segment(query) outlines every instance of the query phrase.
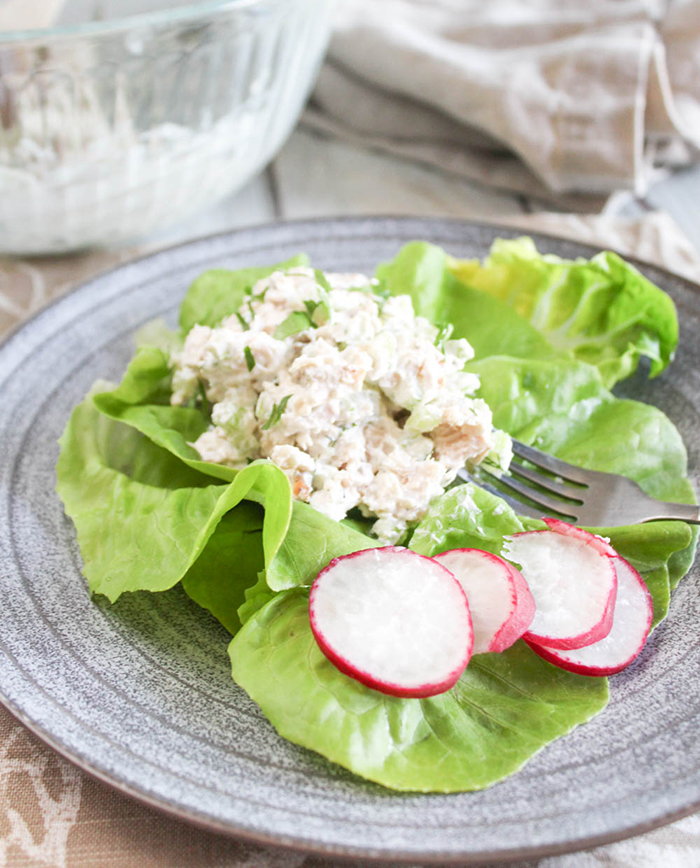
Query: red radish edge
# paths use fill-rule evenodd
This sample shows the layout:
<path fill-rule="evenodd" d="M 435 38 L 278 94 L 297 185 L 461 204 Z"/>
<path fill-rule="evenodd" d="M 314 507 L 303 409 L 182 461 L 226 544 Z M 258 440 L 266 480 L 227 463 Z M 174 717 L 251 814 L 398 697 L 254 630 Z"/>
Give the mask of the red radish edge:
<path fill-rule="evenodd" d="M 504 651 L 526 632 L 535 615 L 536 605 L 528 584 L 520 571 L 508 563 L 515 588 L 517 599 L 517 610 L 524 626 L 522 630 L 518 629 L 518 635 L 508 637 L 507 632 L 504 637 L 506 624 L 496 637 L 493 651 Z"/>
<path fill-rule="evenodd" d="M 577 538 L 596 549 L 602 554 L 615 558 L 619 556 L 606 539 L 576 526 L 567 523 L 559 519 L 544 516 L 543 521 L 551 531 L 560 533 L 573 538 Z"/>
<path fill-rule="evenodd" d="M 597 551 L 608 561 L 612 578 L 611 586 L 607 598 L 605 608 L 599 621 L 586 631 L 573 636 L 555 637 L 545 635 L 529 630 L 522 637 L 530 644 L 544 645 L 549 648 L 559 650 L 572 650 L 588 646 L 605 638 L 612 628 L 617 590 L 617 578 L 613 563 L 617 554 L 607 541 L 589 532 L 557 519 L 545 518 L 548 529 L 528 531 L 512 535 L 513 539 L 527 535 L 555 533 L 577 539 Z"/>
<path fill-rule="evenodd" d="M 434 556 L 433 559 L 450 568 L 445 562 L 449 560 L 446 555 L 464 554 L 481 557 L 492 562 L 503 569 L 510 583 L 511 599 L 511 607 L 507 617 L 493 635 L 486 648 L 474 649 L 472 653 L 501 652 L 512 646 L 527 630 L 535 614 L 535 602 L 525 579 L 515 567 L 503 558 L 490 552 L 473 548 L 461 548 L 447 551 Z M 467 589 L 462 585 L 468 600 L 473 623 L 478 615 L 478 604 L 471 600 Z M 455 571 L 454 575 L 461 585 L 461 580 Z"/>
<path fill-rule="evenodd" d="M 318 646 L 324 655 L 338 670 L 369 687 L 385 694 L 407 698 L 424 698 L 446 692 L 459 680 L 471 657 L 474 638 L 472 622 L 467 599 L 462 587 L 450 571 L 433 559 L 398 546 L 388 546 L 362 550 L 334 558 L 317 576 L 312 585 L 309 600 L 309 613 L 311 629 Z M 463 656 L 458 665 L 441 680 L 424 684 L 411 688 L 377 678 L 367 671 L 353 665 L 327 642 L 317 622 L 314 609 L 314 601 L 321 578 L 342 561 L 357 558 L 370 552 L 394 552 L 420 558 L 439 568 L 451 579 L 464 601 L 468 627 L 468 633 Z"/>
<path fill-rule="evenodd" d="M 603 538 L 556 518 L 544 517 L 543 520 L 549 530 L 555 532 L 578 539 L 595 549 L 605 556 L 613 560 L 618 557 L 617 553 L 610 545 L 608 541 Z M 587 646 L 603 639 L 611 632 L 614 616 L 614 612 L 617 594 L 617 576 L 613 563 L 612 568 L 615 577 L 613 590 L 610 594 L 604 616 L 597 629 L 591 630 L 585 642 L 581 644 L 571 644 L 564 640 L 545 643 L 551 648 L 566 650 L 571 650 Z M 536 641 L 535 636 L 527 636 L 532 641 Z M 594 634 L 597 638 L 591 638 Z"/>
<path fill-rule="evenodd" d="M 631 664 L 641 652 L 647 640 L 653 621 L 653 600 L 646 584 L 638 572 L 622 556 L 616 555 L 615 559 L 617 572 L 617 563 L 621 562 L 628 571 L 629 577 L 635 581 L 638 591 L 642 593 L 646 600 L 647 610 L 645 621 L 640 626 L 639 634 L 641 642 L 633 653 L 622 661 L 607 666 L 591 665 L 576 659 L 577 650 L 585 652 L 589 648 L 593 649 L 595 644 L 581 649 L 572 649 L 572 653 L 568 655 L 550 647 L 544 647 L 530 641 L 525 636 L 525 640 L 532 650 L 544 659 L 562 669 L 586 676 L 599 677 L 617 674 Z M 602 643 L 614 633 L 617 626 L 614 619 L 613 627 L 608 637 L 599 641 Z M 620 581 L 619 587 L 623 586 Z"/>

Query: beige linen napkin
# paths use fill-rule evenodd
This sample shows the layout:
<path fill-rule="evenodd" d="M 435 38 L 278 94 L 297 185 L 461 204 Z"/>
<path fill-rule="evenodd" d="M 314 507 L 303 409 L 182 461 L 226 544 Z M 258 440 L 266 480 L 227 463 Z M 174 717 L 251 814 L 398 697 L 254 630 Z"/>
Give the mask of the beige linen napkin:
<path fill-rule="evenodd" d="M 630 189 L 643 195 L 662 167 L 687 164 L 695 159 L 700 133 L 700 0 L 490 0 L 340 0 L 334 35 L 304 125 L 347 140 L 420 161 L 498 188 L 555 201 L 562 208 L 598 210 L 602 197 L 615 190 Z"/>
<path fill-rule="evenodd" d="M 84 865 L 117 868 L 154 868 L 227 866 L 238 868 L 325 868 L 341 864 L 335 860 L 250 845 L 211 834 L 159 814 L 90 779 L 36 739 L 0 707 L 0 865 L 4 868 L 77 868 Z M 528 231 L 551 232 L 594 244 L 609 246 L 700 280 L 700 256 L 668 217 L 657 212 L 629 222 L 606 216 L 543 214 L 503 217 L 501 222 Z M 0 260 L 0 333 L 6 333 L 74 283 L 143 251 L 100 252 L 78 257 L 31 260 Z M 512 868 L 642 868 L 697 868 L 700 863 L 700 815 L 693 815 L 670 826 L 633 839 L 586 852 L 520 863 Z"/>
<path fill-rule="evenodd" d="M 0 31 L 26 30 L 51 26 L 58 16 L 66 0 L 4 0 L 0 0 Z"/>

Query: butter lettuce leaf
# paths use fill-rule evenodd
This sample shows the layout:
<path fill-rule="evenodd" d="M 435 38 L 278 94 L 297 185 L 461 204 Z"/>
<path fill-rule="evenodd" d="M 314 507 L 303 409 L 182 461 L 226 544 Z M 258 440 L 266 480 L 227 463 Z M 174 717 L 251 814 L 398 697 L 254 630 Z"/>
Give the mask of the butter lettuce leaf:
<path fill-rule="evenodd" d="M 633 373 L 643 355 L 651 361 L 651 377 L 660 374 L 670 363 L 678 341 L 678 322 L 673 301 L 634 267 L 612 252 L 603 252 L 590 259 L 565 260 L 553 255 L 541 255 L 530 238 L 520 238 L 515 240 L 497 239 L 483 265 L 476 260 L 449 260 L 449 270 L 466 285 L 502 302 L 536 328 L 557 351 L 597 366 L 608 388 Z"/>
<path fill-rule="evenodd" d="M 524 358 L 553 358 L 559 354 L 541 333 L 505 303 L 467 286 L 453 275 L 448 268 L 449 259 L 444 250 L 429 243 L 416 241 L 405 245 L 393 260 L 378 267 L 375 275 L 379 282 L 379 291 L 394 295 L 407 294 L 411 296 L 415 312 L 435 324 L 452 324 L 452 338 L 467 338 L 474 350 L 476 358 L 498 354 L 503 354 Z"/>
<path fill-rule="evenodd" d="M 189 444 L 209 426 L 206 415 L 201 409 L 164 406 L 156 402 L 163 393 L 160 386 L 168 378 L 169 366 L 168 355 L 152 346 L 138 349 L 118 387 L 95 394 L 93 403 L 106 416 L 138 431 L 193 471 L 229 482 L 237 478 L 238 470 L 202 460 L 197 451 Z M 334 521 L 301 501 L 293 501 L 287 531 L 275 551 L 275 557 L 267 560 L 266 580 L 271 590 L 278 591 L 301 585 L 310 585 L 317 574 L 332 558 L 378 545 L 376 541 L 348 525 Z M 246 494 L 246 498 L 267 507 L 266 493 L 253 486 Z M 216 570 L 210 581 L 216 581 Z M 200 575 L 199 584 L 205 579 Z"/>
<path fill-rule="evenodd" d="M 216 484 L 134 430 L 99 413 L 90 396 L 75 409 L 61 439 L 61 452 L 57 468 L 57 490 L 76 529 L 90 592 L 105 594 L 113 603 L 123 592 L 140 590 L 161 591 L 170 588 L 183 578 L 207 545 L 222 517 L 252 493 L 266 504 L 262 543 L 266 564 L 271 565 L 288 531 L 292 510 L 291 491 L 287 479 L 279 468 L 268 462 L 256 462 L 238 473 L 229 485 Z"/>
<path fill-rule="evenodd" d="M 409 547 L 421 555 L 432 556 L 455 548 L 479 548 L 497 555 L 501 553 L 506 536 L 531 528 L 503 499 L 473 483 L 455 486 L 433 501 L 425 516 L 418 524 L 413 533 Z"/>
<path fill-rule="evenodd" d="M 170 385 L 171 373 L 168 353 L 151 345 L 139 348 L 130 363 L 118 387 L 94 394 L 94 404 L 100 412 L 112 419 L 134 428 L 154 443 L 182 461 L 191 469 L 215 478 L 229 482 L 235 478 L 237 472 L 233 469 L 222 465 L 204 461 L 190 443 L 198 438 L 209 427 L 209 419 L 202 408 L 170 406 Z"/>
<path fill-rule="evenodd" d="M 618 399 L 605 388 L 595 368 L 584 363 L 562 360 L 546 362 L 495 357 L 470 363 L 469 370 L 479 374 L 481 381 L 479 395 L 491 406 L 495 426 L 504 429 L 515 438 L 581 467 L 621 474 L 634 480 L 653 497 L 687 503 L 694 503 L 694 493 L 687 476 L 687 453 L 679 432 L 663 412 L 652 406 L 637 401 Z"/>
<path fill-rule="evenodd" d="M 260 574 L 257 582 L 246 589 L 238 614 L 239 622 L 244 623 L 279 591 L 300 587 L 309 588 L 316 576 L 333 558 L 378 546 L 378 542 L 350 525 L 333 521 L 303 502 L 295 501 L 288 532 L 276 557 L 268 571 Z"/>
<path fill-rule="evenodd" d="M 231 634 L 235 634 L 240 627 L 239 609 L 245 602 L 248 589 L 256 585 L 261 576 L 264 583 L 265 561 L 262 539 L 264 520 L 264 511 L 259 505 L 248 501 L 243 501 L 223 516 L 204 548 L 182 579 L 183 588 L 190 598 L 213 615 Z"/>
<path fill-rule="evenodd" d="M 250 695 L 282 736 L 314 751 L 370 780 L 397 790 L 444 793 L 485 788 L 515 771 L 547 743 L 567 733 L 599 712 L 608 700 L 607 680 L 573 675 L 544 662 L 521 641 L 504 653 L 475 656 L 458 683 L 447 693 L 425 699 L 408 699 L 389 696 L 368 688 L 340 672 L 320 651 L 309 626 L 307 594 L 298 590 L 278 594 L 249 619 L 230 644 L 233 679 Z"/>
<path fill-rule="evenodd" d="M 261 569 L 273 591 L 311 584 L 320 569 L 334 557 L 374 546 L 376 541 L 315 511 L 308 505 L 292 501 L 289 483 L 280 469 L 268 462 L 255 462 L 240 472 L 226 485 L 189 466 L 186 460 L 149 439 L 137 429 L 99 412 L 90 396 L 75 409 L 61 439 L 61 453 L 57 468 L 57 489 L 75 525 L 90 591 L 104 594 L 113 602 L 124 592 L 140 590 L 162 591 L 183 580 L 186 592 L 230 629 L 237 627 L 236 609 L 245 602 L 244 589 L 256 583 Z M 163 436 L 158 438 L 173 448 L 174 438 Z M 245 509 L 236 507 L 245 500 Z"/>

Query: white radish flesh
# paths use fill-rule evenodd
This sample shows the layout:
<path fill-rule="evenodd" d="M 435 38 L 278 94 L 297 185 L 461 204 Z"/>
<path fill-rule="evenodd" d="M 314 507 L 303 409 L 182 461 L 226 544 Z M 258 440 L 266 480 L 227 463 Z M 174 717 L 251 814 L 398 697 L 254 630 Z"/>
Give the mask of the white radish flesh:
<path fill-rule="evenodd" d="M 525 638 L 529 641 L 552 648 L 565 649 L 581 648 L 599 641 L 607 636 L 612 626 L 616 595 L 617 579 L 612 559 L 615 555 L 614 550 L 602 539 L 581 529 L 557 520 L 548 520 L 549 530 L 531 531 L 514 535 L 507 543 L 504 552 L 505 556 L 519 566 L 536 603 L 536 612 Z"/>
<path fill-rule="evenodd" d="M 377 690 L 397 696 L 424 697 L 444 692 L 455 684 L 469 661 L 473 644 L 473 633 L 468 604 L 461 586 L 447 569 L 433 560 L 402 548 L 386 547 L 361 551 L 333 560 L 316 578 L 311 589 L 309 607 L 311 627 L 319 647 L 330 661 L 344 673 Z"/>
<path fill-rule="evenodd" d="M 627 667 L 640 653 L 646 641 L 653 620 L 653 602 L 646 585 L 638 573 L 626 560 L 618 556 L 614 560 L 618 582 L 616 603 L 612 629 L 608 636 L 596 643 L 580 649 L 565 651 L 532 644 L 533 650 L 545 659 L 563 669 L 580 674 L 592 676 L 612 675 Z"/>
<path fill-rule="evenodd" d="M 504 651 L 526 632 L 535 614 L 535 603 L 524 578 L 511 564 L 496 555 L 477 549 L 456 549 L 439 554 L 433 558 L 453 573 L 465 592 L 471 613 L 474 633 L 473 654 Z"/>

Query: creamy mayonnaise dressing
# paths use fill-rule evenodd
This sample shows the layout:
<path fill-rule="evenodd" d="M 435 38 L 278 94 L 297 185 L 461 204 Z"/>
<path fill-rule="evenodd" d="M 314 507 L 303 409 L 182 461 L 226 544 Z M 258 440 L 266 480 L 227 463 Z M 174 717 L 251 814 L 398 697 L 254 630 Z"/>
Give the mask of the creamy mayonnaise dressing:
<path fill-rule="evenodd" d="M 359 274 L 327 274 L 320 284 L 313 270 L 297 268 L 258 281 L 237 313 L 213 328 L 196 324 L 187 336 L 182 351 L 174 355 L 173 405 L 195 400 L 203 390 L 211 406 L 211 427 L 192 444 L 203 459 L 240 469 L 255 459 L 268 458 L 286 473 L 296 497 L 338 521 L 354 507 L 375 520 L 373 531 L 383 543 L 399 541 L 408 524 L 422 519 L 431 501 L 445 490 L 465 462 L 478 463 L 494 448 L 495 439 L 490 410 L 482 400 L 473 397 L 479 386 L 479 377 L 462 369 L 474 353 L 466 339 L 440 341 L 438 328 L 414 313 L 409 295 L 384 299 L 372 293 L 369 278 Z"/>

